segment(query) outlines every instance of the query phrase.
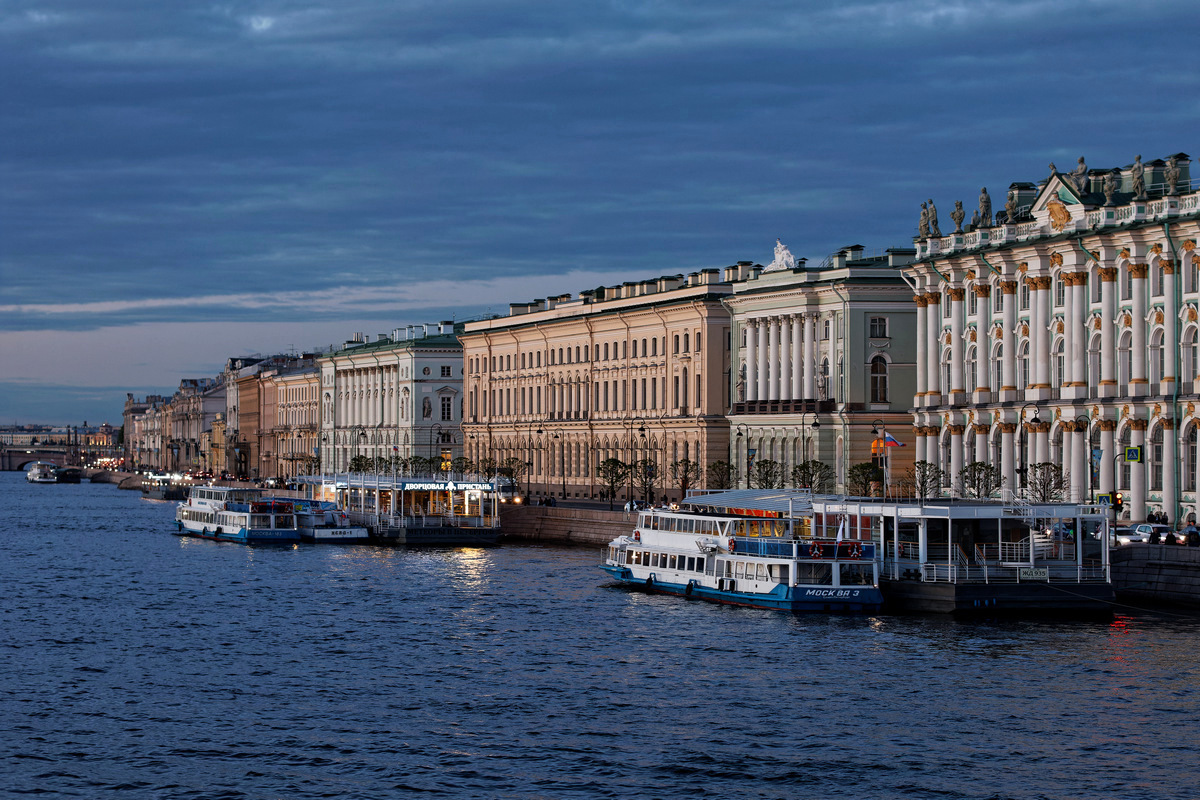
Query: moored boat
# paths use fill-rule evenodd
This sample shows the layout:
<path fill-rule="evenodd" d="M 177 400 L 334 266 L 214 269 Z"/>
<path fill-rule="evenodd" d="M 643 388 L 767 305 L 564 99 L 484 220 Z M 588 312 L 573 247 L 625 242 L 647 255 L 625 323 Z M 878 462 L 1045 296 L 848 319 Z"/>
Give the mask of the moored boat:
<path fill-rule="evenodd" d="M 653 509 L 640 512 L 634 530 L 613 540 L 606 550 L 603 569 L 620 583 L 647 590 L 724 603 L 797 612 L 862 612 L 880 608 L 878 547 L 867 531 L 850 530 L 842 520 L 825 519 L 816 526 L 808 492 L 753 492 L 746 491 L 689 497 L 680 511 Z"/>
<path fill-rule="evenodd" d="M 294 511 L 299 536 L 302 541 L 317 543 L 359 543 L 369 541 L 369 530 L 364 526 L 352 524 L 346 512 L 333 502 L 299 498 L 290 498 L 285 501 L 290 502 Z"/>
<path fill-rule="evenodd" d="M 31 483 L 56 483 L 55 468 L 53 464 L 41 462 L 36 462 L 28 468 L 26 475 L 27 481 Z"/>
<path fill-rule="evenodd" d="M 178 504 L 176 512 L 177 534 L 240 543 L 290 543 L 300 541 L 292 501 L 279 498 L 264 498 L 262 489 L 209 486 L 198 486 L 193 488 L 187 500 Z"/>

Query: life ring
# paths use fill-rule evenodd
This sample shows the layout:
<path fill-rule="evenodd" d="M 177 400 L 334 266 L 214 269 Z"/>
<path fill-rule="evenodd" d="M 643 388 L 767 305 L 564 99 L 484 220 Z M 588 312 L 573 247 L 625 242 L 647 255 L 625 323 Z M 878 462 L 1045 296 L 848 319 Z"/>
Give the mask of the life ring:
<path fill-rule="evenodd" d="M 810 558 L 822 558 L 822 549 L 819 543 L 815 541 L 811 543 L 809 550 L 809 554 Z"/>
<path fill-rule="evenodd" d="M 633 540 L 636 542 L 640 542 L 640 532 L 636 530 L 635 529 L 633 536 Z"/>
<path fill-rule="evenodd" d="M 728 550 L 731 554 L 735 552 L 736 548 L 736 543 L 734 538 L 730 538 L 728 541 Z"/>
<path fill-rule="evenodd" d="M 851 545 L 848 555 L 851 559 L 860 559 L 862 556 L 862 547 L 860 543 L 856 542 Z"/>

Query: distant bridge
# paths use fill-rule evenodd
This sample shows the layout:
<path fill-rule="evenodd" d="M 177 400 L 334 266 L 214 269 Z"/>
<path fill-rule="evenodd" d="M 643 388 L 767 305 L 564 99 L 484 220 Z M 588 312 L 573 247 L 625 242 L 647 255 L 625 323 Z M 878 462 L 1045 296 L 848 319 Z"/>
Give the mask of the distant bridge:
<path fill-rule="evenodd" d="M 0 470 L 7 471 L 25 471 L 31 463 L 38 462 L 51 463 L 57 466 L 66 466 L 71 447 L 63 446 L 52 446 L 34 445 L 30 446 L 0 445 Z"/>

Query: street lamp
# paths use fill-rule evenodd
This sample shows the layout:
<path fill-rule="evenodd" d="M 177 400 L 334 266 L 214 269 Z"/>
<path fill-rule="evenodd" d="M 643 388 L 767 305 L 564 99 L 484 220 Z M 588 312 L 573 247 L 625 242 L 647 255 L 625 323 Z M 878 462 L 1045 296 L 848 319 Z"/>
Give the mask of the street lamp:
<path fill-rule="evenodd" d="M 629 452 L 628 477 L 629 481 L 628 500 L 631 504 L 633 500 L 633 470 L 634 466 L 633 429 L 634 422 L 640 423 L 637 429 L 643 439 L 645 439 L 645 419 L 640 417 L 633 417 L 628 420 L 628 446 Z"/>
<path fill-rule="evenodd" d="M 562 485 L 562 491 L 561 495 L 564 500 L 566 499 L 566 484 L 565 461 L 565 454 L 566 448 L 565 433 L 560 429 L 556 429 L 553 434 L 552 438 L 559 441 L 560 457 L 560 470 Z"/>
<path fill-rule="evenodd" d="M 353 455 L 352 462 L 357 459 L 359 452 L 359 447 L 360 441 L 365 444 L 367 437 L 363 425 L 356 425 L 351 427 L 351 433 L 353 441 Z"/>
<path fill-rule="evenodd" d="M 1036 404 L 1027 404 L 1022 407 L 1020 414 L 1021 430 L 1021 466 L 1014 470 L 1019 474 L 1021 481 L 1021 487 L 1025 489 L 1028 485 L 1028 465 L 1029 460 L 1026 452 L 1028 445 L 1028 437 L 1024 421 L 1026 409 L 1033 408 L 1033 415 L 1028 424 L 1035 425 L 1040 425 L 1041 421 L 1037 414 L 1037 408 Z"/>
<path fill-rule="evenodd" d="M 749 449 L 748 430 L 746 424 L 737 424 L 736 440 L 740 443 L 745 438 L 745 457 L 744 462 L 746 466 L 747 488 L 749 488 L 749 457 L 748 453 Z M 739 450 L 741 449 L 739 445 Z"/>
<path fill-rule="evenodd" d="M 812 460 L 809 456 L 808 447 L 808 431 L 810 427 L 813 432 L 814 439 L 820 427 L 820 421 L 816 416 L 816 412 L 808 412 L 807 409 L 801 411 L 801 419 L 802 449 L 805 462 Z M 805 427 L 804 423 L 807 413 L 814 413 L 814 418 L 809 428 Z"/>

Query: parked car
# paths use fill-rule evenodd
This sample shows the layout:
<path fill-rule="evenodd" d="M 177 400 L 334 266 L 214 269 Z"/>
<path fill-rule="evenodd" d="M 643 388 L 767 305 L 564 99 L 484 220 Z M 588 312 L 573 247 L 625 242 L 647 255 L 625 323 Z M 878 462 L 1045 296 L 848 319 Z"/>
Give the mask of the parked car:
<path fill-rule="evenodd" d="M 1149 543 L 1153 533 L 1157 532 L 1160 542 L 1172 529 L 1167 525 L 1147 523 L 1141 523 L 1137 525 L 1117 528 L 1115 532 L 1115 545 L 1127 545 L 1133 543 Z"/>

